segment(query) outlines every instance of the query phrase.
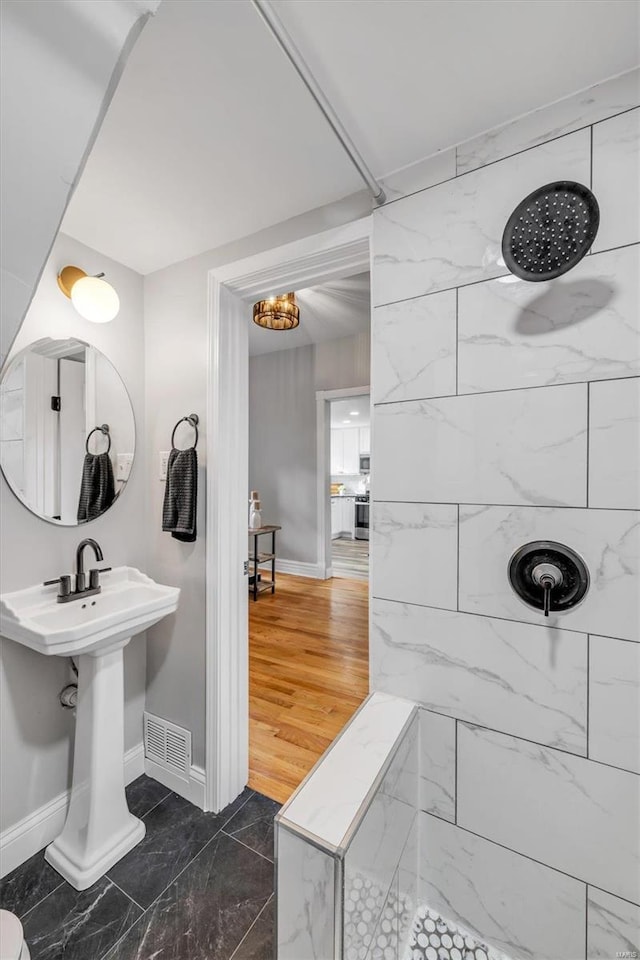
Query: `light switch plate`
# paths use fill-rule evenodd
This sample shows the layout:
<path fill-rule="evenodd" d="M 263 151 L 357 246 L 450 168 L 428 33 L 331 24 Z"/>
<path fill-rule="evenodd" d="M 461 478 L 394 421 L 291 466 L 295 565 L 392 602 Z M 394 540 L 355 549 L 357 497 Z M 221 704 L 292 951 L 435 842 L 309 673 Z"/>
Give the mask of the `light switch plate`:
<path fill-rule="evenodd" d="M 128 480 L 130 474 L 133 458 L 133 454 L 117 454 L 117 479 L 125 481 Z"/>
<path fill-rule="evenodd" d="M 168 458 L 169 460 L 170 451 L 159 451 L 159 479 L 162 481 L 166 480 L 167 476 Z"/>

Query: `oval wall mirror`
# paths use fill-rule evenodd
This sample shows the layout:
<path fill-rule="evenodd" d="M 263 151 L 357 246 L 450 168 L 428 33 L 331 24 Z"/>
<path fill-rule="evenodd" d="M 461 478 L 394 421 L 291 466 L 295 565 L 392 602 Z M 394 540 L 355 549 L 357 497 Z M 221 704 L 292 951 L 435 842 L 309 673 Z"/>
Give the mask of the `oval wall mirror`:
<path fill-rule="evenodd" d="M 104 513 L 121 494 L 129 478 L 135 451 L 135 423 L 132 405 L 124 383 L 112 363 L 94 347 L 76 339 L 58 340 L 46 338 L 33 343 L 15 355 L 6 366 L 0 382 L 0 465 L 8 485 L 21 502 L 36 515 L 50 522 L 68 526 L 84 524 Z"/>

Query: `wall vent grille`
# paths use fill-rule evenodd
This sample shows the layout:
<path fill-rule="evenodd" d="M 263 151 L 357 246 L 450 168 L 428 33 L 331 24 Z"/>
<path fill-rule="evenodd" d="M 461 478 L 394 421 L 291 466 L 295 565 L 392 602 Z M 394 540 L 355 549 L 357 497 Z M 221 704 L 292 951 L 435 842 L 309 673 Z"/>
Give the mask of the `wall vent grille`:
<path fill-rule="evenodd" d="M 164 719 L 145 712 L 144 717 L 144 750 L 146 758 L 158 764 L 186 781 L 190 781 L 191 753 L 191 733 L 187 730 L 171 723 Z"/>

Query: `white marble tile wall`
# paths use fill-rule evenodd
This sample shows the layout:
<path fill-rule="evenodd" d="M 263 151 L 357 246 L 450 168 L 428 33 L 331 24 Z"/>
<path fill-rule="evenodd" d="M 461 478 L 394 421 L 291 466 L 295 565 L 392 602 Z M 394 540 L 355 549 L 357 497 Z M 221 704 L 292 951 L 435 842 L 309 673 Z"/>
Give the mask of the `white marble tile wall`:
<path fill-rule="evenodd" d="M 458 303 L 458 389 L 461 394 L 639 375 L 640 368 L 640 247 L 634 246 L 585 257 L 572 271 L 554 281 L 533 284 L 510 277 L 493 280 L 460 289 Z"/>
<path fill-rule="evenodd" d="M 419 902 L 418 893 L 419 871 L 419 813 L 416 809 L 415 816 L 404 847 L 398 867 L 397 879 L 398 925 L 398 960 L 404 960 L 404 950 L 411 934 L 411 925 Z"/>
<path fill-rule="evenodd" d="M 306 783 L 276 817 L 276 844 L 278 911 L 278 960 L 341 960 L 354 957 L 364 960 L 387 960 L 390 949 L 396 960 L 401 921 L 408 930 L 412 917 L 399 910 L 399 890 L 401 883 L 414 908 L 417 884 L 417 847 L 416 820 L 419 796 L 419 712 L 414 704 L 378 692 L 371 695 Z"/>
<path fill-rule="evenodd" d="M 592 383 L 590 387 L 589 458 L 589 507 L 640 510 L 640 376 L 635 378 Z"/>
<path fill-rule="evenodd" d="M 585 635 L 508 621 L 373 599 L 371 621 L 371 672 L 373 686 L 386 692 L 409 697 L 429 710 L 586 755 L 587 644 Z"/>
<path fill-rule="evenodd" d="M 421 849 L 419 891 L 420 900 L 491 945 L 500 949 L 508 956 L 520 960 L 576 960 L 585 956 L 585 888 L 583 883 L 422 812 L 420 816 Z"/>
<path fill-rule="evenodd" d="M 638 173 L 640 166 L 640 109 L 635 109 L 597 124 L 593 128 L 593 170 L 592 189 L 599 202 L 601 214 L 600 227 L 593 246 L 594 252 L 640 241 L 640 177 Z"/>
<path fill-rule="evenodd" d="M 593 887 L 589 887 L 587 907 L 587 960 L 611 960 L 624 957 L 631 960 L 640 953 L 640 906 L 613 896 Z"/>
<path fill-rule="evenodd" d="M 421 708 L 420 715 L 420 792 L 419 805 L 421 810 L 450 821 L 455 822 L 456 732 L 456 723 L 454 719 Z"/>
<path fill-rule="evenodd" d="M 335 876 L 336 866 L 333 857 L 277 825 L 276 829 L 277 881 L 277 960 L 333 960 L 335 953 L 334 947 L 335 927 Z M 282 869 L 282 864 L 286 864 L 286 869 Z"/>
<path fill-rule="evenodd" d="M 637 394 L 640 370 L 640 223 L 637 169 L 640 74 L 637 70 L 457 146 L 455 178 L 447 156 L 438 156 L 397 179 L 390 203 L 373 213 L 373 324 L 374 474 L 372 480 L 372 685 L 421 705 L 420 844 L 423 901 L 513 958 L 585 958 L 587 883 L 619 898 L 638 901 L 640 823 L 637 656 L 640 649 L 640 460 Z M 500 246 L 505 221 L 528 192 L 553 179 L 574 179 L 594 187 L 602 220 L 593 249 L 574 270 L 548 284 L 517 281 L 503 265 Z M 589 593 L 577 609 L 545 620 L 512 593 L 507 567 L 516 548 L 537 538 L 565 542 L 583 556 L 592 575 Z M 600 921 L 591 905 L 592 956 L 606 948 L 595 946 Z"/>
<path fill-rule="evenodd" d="M 456 177 L 456 152 L 455 147 L 438 153 L 412 164 L 384 176 L 382 182 L 387 198 L 387 203 Z"/>
<path fill-rule="evenodd" d="M 510 558 L 520 545 L 536 540 L 554 540 L 569 545 L 581 555 L 591 573 L 592 580 L 588 593 L 580 605 L 562 614 L 551 614 L 547 626 L 634 640 L 640 637 L 640 607 L 638 603 L 640 554 L 640 517 L 633 511 L 530 508 L 462 505 L 460 509 L 459 588 L 460 609 L 472 613 L 540 624 L 540 613 L 524 604 L 510 587 L 507 574 Z"/>
<path fill-rule="evenodd" d="M 590 683 L 589 696 L 589 758 L 640 773 L 640 644 L 598 636 L 590 636 L 589 648 Z"/>
<path fill-rule="evenodd" d="M 383 921 L 385 909 L 397 899 L 397 873 L 404 848 L 415 820 L 418 800 L 418 720 L 416 716 L 411 730 L 407 731 L 383 780 L 364 815 L 344 855 L 344 955 L 357 957 L 371 952 L 375 943 L 375 935 Z M 396 888 L 391 889 L 395 877 Z"/>
<path fill-rule="evenodd" d="M 385 206 L 375 212 L 374 235 L 374 268 L 372 276 L 372 301 L 374 306 L 389 303 L 507 274 L 501 255 L 501 240 L 505 223 L 520 200 L 541 184 L 560 179 L 569 179 L 588 184 L 590 176 L 590 130 L 582 130 L 566 136 Z"/>
<path fill-rule="evenodd" d="M 415 705 L 405 699 L 400 699 L 378 691 L 370 696 L 351 720 L 324 760 L 296 793 L 279 811 L 278 819 L 287 821 L 290 828 L 311 834 L 329 851 L 342 849 L 346 836 L 368 796 L 379 773 L 405 730 L 409 728 L 417 712 Z M 336 784 L 340 784 L 340 792 L 336 794 Z"/>
<path fill-rule="evenodd" d="M 587 406 L 587 388 L 584 383 L 558 387 L 379 405 L 375 407 L 375 470 L 371 480 L 374 500 L 393 501 L 548 504 L 586 506 Z"/>
<path fill-rule="evenodd" d="M 458 508 L 455 504 L 393 503 L 375 502 L 371 510 L 372 527 L 370 533 L 370 548 L 375 555 L 371 578 L 372 595 L 379 598 L 391 598 L 404 602 L 455 609 L 457 605 L 457 560 Z"/>
<path fill-rule="evenodd" d="M 623 112 L 637 105 L 640 98 L 640 70 L 634 69 L 608 82 L 593 86 L 577 94 L 535 111 L 527 115 L 463 143 L 457 147 L 457 173 L 461 174 L 521 151 Z"/>
<path fill-rule="evenodd" d="M 458 723 L 457 824 L 462 827 L 618 896 L 640 904 L 640 776 L 510 736 Z"/>
<path fill-rule="evenodd" d="M 372 343 L 372 379 L 374 403 L 390 402 L 452 395 L 456 394 L 456 290 L 449 290 L 440 293 L 375 308 L 372 317 L 373 332 Z M 425 339 L 429 344 L 428 352 L 424 350 Z"/>

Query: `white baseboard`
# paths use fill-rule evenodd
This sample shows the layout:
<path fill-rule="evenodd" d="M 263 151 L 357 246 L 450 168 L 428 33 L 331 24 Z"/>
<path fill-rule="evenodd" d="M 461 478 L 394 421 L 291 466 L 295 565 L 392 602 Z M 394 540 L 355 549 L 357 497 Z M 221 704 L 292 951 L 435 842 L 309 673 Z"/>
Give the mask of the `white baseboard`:
<path fill-rule="evenodd" d="M 0 834 L 0 877 L 3 877 L 51 842 L 61 833 L 65 821 L 70 792 L 68 789 Z M 129 784 L 144 772 L 144 755 L 143 744 L 139 743 L 125 753 L 124 761 L 125 783 Z"/>
<path fill-rule="evenodd" d="M 144 773 L 186 799 L 201 809 L 204 809 L 205 791 L 205 773 L 203 768 L 193 765 L 190 769 L 190 776 L 188 781 L 183 779 L 164 767 L 149 758 L 144 758 Z"/>
<path fill-rule="evenodd" d="M 276 572 L 281 573 L 318 579 L 323 579 L 326 577 L 319 564 L 315 563 L 302 562 L 276 558 Z M 261 570 L 270 569 L 270 562 L 260 565 Z"/>

